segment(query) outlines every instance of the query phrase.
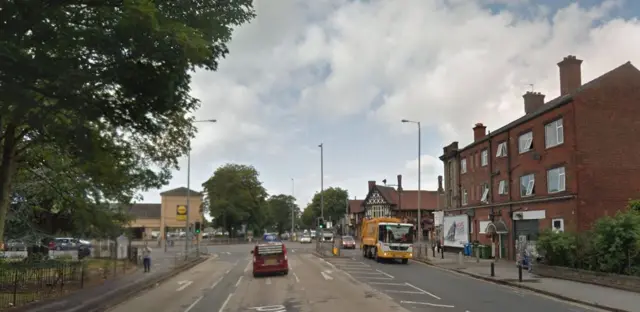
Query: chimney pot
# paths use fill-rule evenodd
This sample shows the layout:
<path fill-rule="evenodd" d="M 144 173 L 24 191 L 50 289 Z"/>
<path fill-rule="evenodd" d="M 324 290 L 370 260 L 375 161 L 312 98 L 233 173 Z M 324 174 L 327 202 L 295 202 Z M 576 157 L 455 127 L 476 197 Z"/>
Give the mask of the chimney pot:
<path fill-rule="evenodd" d="M 399 174 L 397 176 L 397 187 L 398 191 L 402 191 L 402 176 L 403 175 Z"/>
<path fill-rule="evenodd" d="M 474 142 L 478 141 L 482 139 L 486 136 L 486 127 L 481 123 L 477 123 L 473 129 L 474 135 Z"/>
<path fill-rule="evenodd" d="M 368 181 L 368 187 L 369 191 L 373 190 L 374 186 L 375 188 L 376 182 L 377 181 L 375 181 L 371 180 L 373 181 Z"/>
<path fill-rule="evenodd" d="M 581 65 L 583 61 L 577 58 L 573 55 L 569 55 L 557 64 L 559 68 L 560 78 L 560 90 L 561 96 L 566 95 L 574 91 L 582 85 L 581 78 Z"/>
<path fill-rule="evenodd" d="M 525 114 L 529 114 L 534 112 L 542 106 L 544 105 L 544 103 L 545 95 L 540 93 L 541 92 L 527 92 L 523 95 L 525 110 Z"/>
<path fill-rule="evenodd" d="M 440 174 L 438 177 L 438 191 L 439 193 L 443 191 L 443 178 Z"/>

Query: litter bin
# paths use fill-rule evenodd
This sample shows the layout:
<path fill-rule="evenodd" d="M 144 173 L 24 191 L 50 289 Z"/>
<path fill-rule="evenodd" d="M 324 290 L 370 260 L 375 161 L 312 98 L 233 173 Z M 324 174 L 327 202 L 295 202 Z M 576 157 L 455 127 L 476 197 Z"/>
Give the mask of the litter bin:
<path fill-rule="evenodd" d="M 489 245 L 484 245 L 483 247 L 482 245 L 483 252 L 481 258 L 486 259 L 490 259 L 491 257 L 491 246 Z"/>
<path fill-rule="evenodd" d="M 463 255 L 464 254 L 466 256 L 471 256 L 472 254 L 472 245 L 469 243 L 468 243 L 464 245 Z"/>

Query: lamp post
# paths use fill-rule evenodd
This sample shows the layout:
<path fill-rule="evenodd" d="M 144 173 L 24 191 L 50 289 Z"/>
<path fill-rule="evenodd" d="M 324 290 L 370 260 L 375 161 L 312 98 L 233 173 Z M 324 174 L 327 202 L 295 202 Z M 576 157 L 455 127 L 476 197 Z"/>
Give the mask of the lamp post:
<path fill-rule="evenodd" d="M 294 197 L 295 185 L 294 178 L 291 178 L 291 194 L 292 198 L 291 217 L 292 217 L 291 224 L 291 228 L 290 239 L 293 240 L 294 231 L 295 215 L 295 201 Z"/>
<path fill-rule="evenodd" d="M 191 151 L 190 140 L 187 153 L 187 187 L 186 210 L 186 225 L 185 234 L 186 232 L 185 241 L 185 258 L 189 257 L 188 256 L 189 248 L 189 242 L 191 234 L 190 227 L 190 168 L 191 163 L 190 156 Z M 196 120 L 192 123 L 214 123 L 218 121 L 215 119 L 209 119 L 207 120 Z"/>
<path fill-rule="evenodd" d="M 422 239 L 422 226 L 421 221 L 422 223 L 421 214 L 421 123 L 418 121 L 414 121 L 403 119 L 402 122 L 405 123 L 412 123 L 417 124 L 418 130 L 418 200 L 417 207 L 418 229 L 418 242 L 421 243 Z"/>
<path fill-rule="evenodd" d="M 321 217 L 324 221 L 324 203 L 323 184 L 323 180 L 324 176 L 323 171 L 323 143 L 319 144 L 318 147 L 320 147 L 320 160 L 321 180 L 321 190 L 320 194 L 321 202 Z"/>

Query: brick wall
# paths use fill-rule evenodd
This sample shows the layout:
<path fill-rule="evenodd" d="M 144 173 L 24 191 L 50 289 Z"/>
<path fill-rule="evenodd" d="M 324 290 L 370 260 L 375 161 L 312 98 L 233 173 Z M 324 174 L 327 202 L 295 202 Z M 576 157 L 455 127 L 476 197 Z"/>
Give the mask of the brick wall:
<path fill-rule="evenodd" d="M 640 293 L 640 277 L 612 274 L 581 270 L 555 266 L 550 266 L 539 264 L 535 264 L 532 269 L 532 273 L 540 276 L 547 277 L 557 278 L 598 285 Z"/>

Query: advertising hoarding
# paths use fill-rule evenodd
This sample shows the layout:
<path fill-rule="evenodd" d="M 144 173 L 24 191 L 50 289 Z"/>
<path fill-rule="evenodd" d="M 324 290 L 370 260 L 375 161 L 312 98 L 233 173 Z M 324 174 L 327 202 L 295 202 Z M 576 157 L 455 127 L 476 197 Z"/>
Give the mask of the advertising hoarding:
<path fill-rule="evenodd" d="M 469 235 L 468 231 L 469 227 L 469 219 L 468 215 L 464 214 L 463 215 L 449 216 L 444 216 L 444 246 L 460 248 L 464 248 L 464 245 L 469 242 Z"/>

